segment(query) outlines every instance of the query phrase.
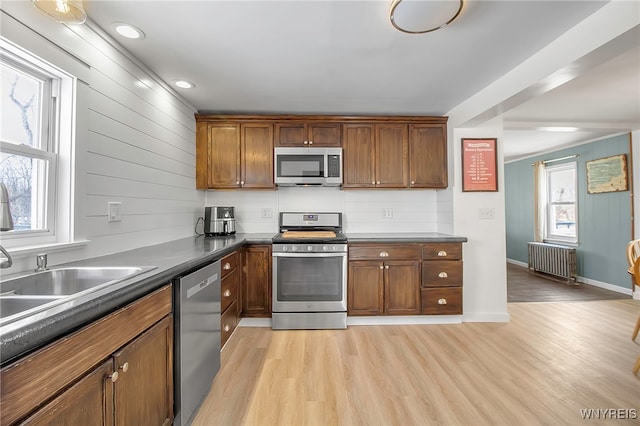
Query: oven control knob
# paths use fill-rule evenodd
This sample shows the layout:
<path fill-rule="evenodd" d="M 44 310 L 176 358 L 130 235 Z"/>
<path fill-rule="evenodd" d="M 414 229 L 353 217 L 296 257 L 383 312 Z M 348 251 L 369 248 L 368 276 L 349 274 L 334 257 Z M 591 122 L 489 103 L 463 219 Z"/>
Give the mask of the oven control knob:
<path fill-rule="evenodd" d="M 323 251 L 330 251 L 331 247 L 326 245 L 323 246 Z"/>
<path fill-rule="evenodd" d="M 313 246 L 307 246 L 307 251 L 313 251 Z"/>
<path fill-rule="evenodd" d="M 282 251 L 285 252 L 287 251 L 287 246 L 285 245 L 282 246 Z"/>
<path fill-rule="evenodd" d="M 293 251 L 297 251 L 297 246 L 293 245 L 292 247 L 291 245 L 291 250 Z"/>

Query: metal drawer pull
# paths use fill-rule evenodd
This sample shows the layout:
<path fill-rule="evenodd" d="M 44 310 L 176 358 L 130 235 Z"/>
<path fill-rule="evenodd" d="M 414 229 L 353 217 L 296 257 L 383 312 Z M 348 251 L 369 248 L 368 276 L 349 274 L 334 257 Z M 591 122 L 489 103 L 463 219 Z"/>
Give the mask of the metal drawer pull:
<path fill-rule="evenodd" d="M 231 269 L 231 265 L 228 261 L 223 267 L 224 270 L 228 270 Z"/>
<path fill-rule="evenodd" d="M 225 324 L 223 328 L 225 332 L 228 332 L 229 331 L 231 327 L 227 324 Z"/>
<path fill-rule="evenodd" d="M 384 265 L 380 265 L 379 268 L 380 269 L 384 269 Z"/>
<path fill-rule="evenodd" d="M 388 257 L 389 255 L 389 253 L 385 251 L 379 253 L 379 257 Z"/>
<path fill-rule="evenodd" d="M 441 272 L 437 275 L 441 278 L 447 278 L 448 276 L 449 275 L 445 272 Z"/>
<path fill-rule="evenodd" d="M 442 250 L 437 253 L 437 256 L 441 257 L 445 257 L 447 256 L 447 252 L 443 250 Z"/>
<path fill-rule="evenodd" d="M 225 298 L 226 297 L 230 297 L 231 296 L 231 292 L 230 289 L 226 289 L 223 294 Z"/>
<path fill-rule="evenodd" d="M 444 298 L 440 298 L 442 299 L 439 299 L 437 303 L 440 305 L 445 305 L 447 304 L 447 300 Z"/>
<path fill-rule="evenodd" d="M 385 265 L 385 269 L 389 269 L 389 266 L 387 265 Z"/>
<path fill-rule="evenodd" d="M 115 383 L 118 379 L 118 372 L 116 371 L 109 376 L 108 377 L 111 381 Z"/>
<path fill-rule="evenodd" d="M 119 369 L 123 370 L 121 371 L 126 373 L 128 371 L 129 367 L 129 366 L 128 362 L 126 362 L 121 366 L 120 365 Z"/>

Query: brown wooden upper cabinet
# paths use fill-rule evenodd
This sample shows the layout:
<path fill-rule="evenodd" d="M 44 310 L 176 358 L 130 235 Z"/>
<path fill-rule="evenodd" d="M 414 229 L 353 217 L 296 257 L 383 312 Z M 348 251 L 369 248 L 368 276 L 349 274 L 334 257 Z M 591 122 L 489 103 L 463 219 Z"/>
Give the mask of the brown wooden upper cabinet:
<path fill-rule="evenodd" d="M 403 188 L 408 186 L 408 137 L 406 124 L 391 124 L 348 124 L 344 125 L 343 154 L 344 173 L 343 188 Z"/>
<path fill-rule="evenodd" d="M 446 188 L 448 183 L 446 128 L 446 124 L 411 124 L 409 127 L 409 184 L 411 188 Z"/>
<path fill-rule="evenodd" d="M 447 157 L 446 124 L 426 124 L 386 123 L 382 124 L 364 123 L 344 124 L 343 139 L 344 188 L 447 188 Z"/>
<path fill-rule="evenodd" d="M 341 133 L 341 123 L 323 122 L 277 122 L 275 125 L 275 146 L 292 147 L 340 147 L 342 142 Z"/>
<path fill-rule="evenodd" d="M 219 123 L 197 122 L 196 134 L 196 188 L 201 189 L 222 189 L 245 188 L 255 189 L 268 188 L 274 188 L 273 167 L 273 123 Z"/>

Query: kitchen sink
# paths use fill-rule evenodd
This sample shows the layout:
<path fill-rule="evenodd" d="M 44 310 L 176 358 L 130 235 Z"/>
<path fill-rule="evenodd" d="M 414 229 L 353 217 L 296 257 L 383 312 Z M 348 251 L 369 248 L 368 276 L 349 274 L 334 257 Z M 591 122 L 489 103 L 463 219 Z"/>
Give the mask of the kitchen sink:
<path fill-rule="evenodd" d="M 26 316 L 78 298 L 84 295 L 112 285 L 139 274 L 155 269 L 155 266 L 137 267 L 68 267 L 52 269 L 33 273 L 2 281 L 0 285 L 0 325 Z"/>
<path fill-rule="evenodd" d="M 4 318 L 17 314 L 59 299 L 61 297 L 52 296 L 2 296 L 0 299 L 0 316 Z"/>
<path fill-rule="evenodd" d="M 70 295 L 84 291 L 106 283 L 122 280 L 143 272 L 145 268 L 135 267 L 77 267 L 73 268 L 64 268 L 48 270 L 27 275 L 3 282 L 1 288 L 0 297 L 4 294 L 17 295 L 47 295 L 59 296 Z"/>

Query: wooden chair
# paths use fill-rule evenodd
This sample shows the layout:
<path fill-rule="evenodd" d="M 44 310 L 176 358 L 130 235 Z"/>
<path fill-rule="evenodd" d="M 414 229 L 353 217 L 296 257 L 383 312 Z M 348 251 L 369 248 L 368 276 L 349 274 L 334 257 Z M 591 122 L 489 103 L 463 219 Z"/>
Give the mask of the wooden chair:
<path fill-rule="evenodd" d="M 640 283 L 640 260 L 636 257 L 634 261 L 632 269 L 635 283 Z M 635 341 L 640 331 L 640 314 L 639 316 L 632 334 L 632 340 Z M 633 368 L 634 374 L 637 374 L 640 369 L 640 356 L 639 356 Z M 629 255 L 629 249 L 628 251 L 628 257 Z M 633 241 L 629 243 L 630 245 Z"/>

